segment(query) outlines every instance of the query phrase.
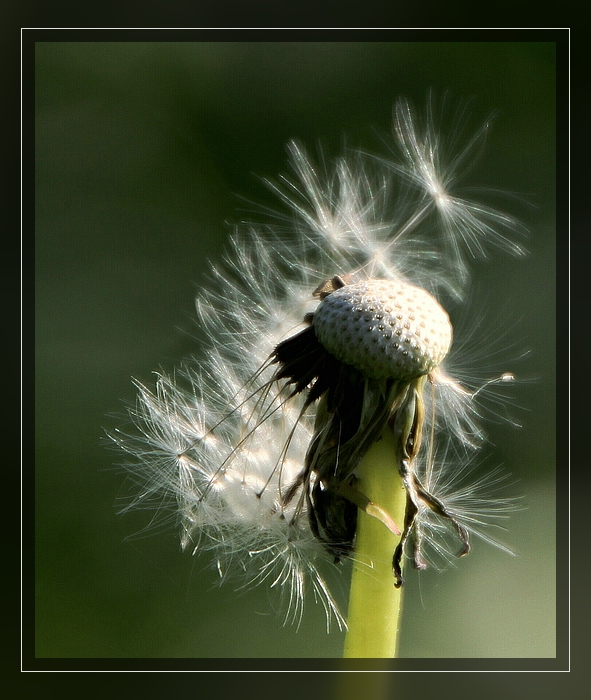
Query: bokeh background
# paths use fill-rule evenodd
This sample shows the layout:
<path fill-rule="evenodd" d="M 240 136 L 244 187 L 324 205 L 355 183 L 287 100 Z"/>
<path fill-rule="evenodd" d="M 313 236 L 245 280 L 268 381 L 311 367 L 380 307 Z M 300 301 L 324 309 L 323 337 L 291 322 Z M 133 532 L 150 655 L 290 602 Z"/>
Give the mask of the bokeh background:
<path fill-rule="evenodd" d="M 220 257 L 232 226 L 252 203 L 273 202 L 259 179 L 287 171 L 285 143 L 294 137 L 335 157 L 345 144 L 377 151 L 389 130 L 393 102 L 403 94 L 422 107 L 430 89 L 458 100 L 471 99 L 477 119 L 498 112 L 484 155 L 470 175 L 472 183 L 502 188 L 518 195 L 506 204 L 530 228 L 529 258 L 516 260 L 501 256 L 476 266 L 477 284 L 487 299 L 480 328 L 483 336 L 506 318 L 511 341 L 531 351 L 516 371 L 525 381 L 514 389 L 521 430 L 494 423 L 488 431 L 496 446 L 492 459 L 512 473 L 525 508 L 512 516 L 505 540 L 517 551 L 515 558 L 478 543 L 473 553 L 449 571 L 408 577 L 400 655 L 409 658 L 553 658 L 556 654 L 555 270 L 556 60 L 553 42 L 374 41 L 370 42 L 40 42 L 35 47 L 36 290 L 35 651 L 37 658 L 324 658 L 341 656 L 344 634 L 326 631 L 323 609 L 310 601 L 300 629 L 282 626 L 264 589 L 239 594 L 230 583 L 218 588 L 208 560 L 180 553 L 177 531 L 160 529 L 137 535 L 149 523 L 150 513 L 117 514 L 118 500 L 126 491 L 120 456 L 104 448 L 104 429 L 117 427 L 125 403 L 135 399 L 131 376 L 150 383 L 152 370 L 172 368 L 199 349 L 193 309 L 194 297 L 211 262 Z M 346 573 L 336 577 L 346 601 Z"/>

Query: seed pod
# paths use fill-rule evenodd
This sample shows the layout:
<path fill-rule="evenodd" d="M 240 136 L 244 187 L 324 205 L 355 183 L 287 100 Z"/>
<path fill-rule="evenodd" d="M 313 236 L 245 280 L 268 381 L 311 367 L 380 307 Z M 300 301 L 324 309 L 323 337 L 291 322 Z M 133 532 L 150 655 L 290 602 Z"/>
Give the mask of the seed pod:
<path fill-rule="evenodd" d="M 327 351 L 341 361 L 358 369 L 368 376 L 377 379 L 387 378 L 412 379 L 429 373 L 441 363 L 450 348 L 452 337 L 452 328 L 448 315 L 432 295 L 422 289 L 399 281 L 374 279 L 347 285 L 325 296 L 313 315 L 313 325 L 317 338 Z"/>

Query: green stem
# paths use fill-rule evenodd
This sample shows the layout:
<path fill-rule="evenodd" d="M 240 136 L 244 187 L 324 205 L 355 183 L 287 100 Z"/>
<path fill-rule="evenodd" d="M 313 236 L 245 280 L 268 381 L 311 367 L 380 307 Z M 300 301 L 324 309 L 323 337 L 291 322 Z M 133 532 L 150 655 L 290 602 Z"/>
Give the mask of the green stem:
<path fill-rule="evenodd" d="M 392 568 L 392 556 L 400 538 L 392 533 L 380 520 L 359 509 L 355 544 L 355 551 L 348 610 L 348 630 L 345 641 L 344 658 L 392 658 L 396 656 L 399 627 L 402 605 L 402 588 L 395 589 Z M 361 463 L 357 471 L 360 479 L 356 487 L 373 502 L 387 512 L 401 530 L 404 523 L 406 495 L 397 467 L 394 437 L 390 430 L 386 429 L 381 439 L 370 450 Z"/>

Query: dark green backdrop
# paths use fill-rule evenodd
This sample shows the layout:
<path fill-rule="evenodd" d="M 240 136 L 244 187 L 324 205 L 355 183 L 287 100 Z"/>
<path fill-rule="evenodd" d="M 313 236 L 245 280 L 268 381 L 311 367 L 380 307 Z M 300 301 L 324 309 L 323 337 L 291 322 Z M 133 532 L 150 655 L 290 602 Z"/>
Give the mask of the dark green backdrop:
<path fill-rule="evenodd" d="M 116 504 L 125 476 L 114 465 L 120 457 L 101 446 L 103 430 L 119 424 L 112 415 L 134 398 L 131 375 L 148 382 L 153 369 L 171 368 L 198 348 L 193 325 L 193 300 L 209 259 L 216 260 L 245 199 L 265 204 L 270 197 L 257 178 L 286 171 L 285 141 L 296 137 L 313 148 L 319 140 L 327 153 L 337 155 L 343 144 L 378 149 L 378 132 L 388 132 L 393 101 L 402 94 L 423 106 L 429 88 L 457 99 L 474 98 L 474 111 L 481 117 L 499 111 L 486 151 L 472 177 L 476 184 L 495 185 L 523 196 L 534 206 L 514 205 L 531 231 L 528 260 L 497 259 L 477 266 L 477 280 L 501 312 L 512 311 L 515 339 L 532 350 L 520 372 L 530 380 L 515 390 L 523 430 L 491 426 L 496 456 L 515 477 L 526 508 L 512 518 L 507 539 L 519 554 L 514 559 L 481 544 L 452 571 L 411 577 L 406 593 L 401 652 L 406 657 L 553 657 L 555 653 L 555 302 L 555 46 L 549 43 L 395 42 L 321 42 L 37 43 L 36 58 L 36 655 L 45 657 L 339 657 L 344 637 L 336 632 L 326 635 L 323 610 L 311 602 L 298 632 L 272 613 L 264 589 L 238 596 L 230 584 L 218 589 L 207 561 L 180 553 L 176 530 L 129 539 L 148 522 L 149 514 L 116 515 Z"/>

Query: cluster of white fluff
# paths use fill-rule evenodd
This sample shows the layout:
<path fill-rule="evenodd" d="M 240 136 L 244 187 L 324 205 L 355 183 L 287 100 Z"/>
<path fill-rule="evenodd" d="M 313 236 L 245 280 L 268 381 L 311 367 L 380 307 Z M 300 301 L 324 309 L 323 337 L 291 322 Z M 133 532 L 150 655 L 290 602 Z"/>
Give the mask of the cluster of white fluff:
<path fill-rule="evenodd" d="M 518 223 L 506 214 L 459 196 L 454 187 L 483 141 L 488 123 L 471 136 L 456 126 L 463 113 L 455 115 L 453 136 L 445 142 L 437 135 L 431 102 L 422 123 L 404 99 L 395 104 L 392 152 L 387 159 L 357 152 L 317 169 L 299 144 L 289 145 L 293 176 L 268 183 L 287 207 L 287 214 L 276 214 L 267 226 L 238 226 L 227 254 L 197 298 L 198 321 L 210 340 L 199 356 L 169 376 L 159 374 L 153 390 L 137 382 L 138 398 L 130 413 L 134 428 L 112 432 L 111 438 L 128 454 L 127 468 L 137 483 L 137 495 L 128 507 L 157 509 L 180 519 L 182 546 L 196 553 L 209 550 L 222 579 L 235 572 L 244 573 L 244 584 L 266 583 L 287 598 L 287 618 L 299 620 L 306 591 L 311 589 L 340 626 L 344 622 L 318 566 L 328 556 L 310 530 L 304 500 L 296 496 L 285 506 L 282 496 L 300 473 L 314 427 L 314 406 L 304 413 L 302 395 L 290 398 L 286 389 L 272 380 L 274 368 L 267 360 L 278 343 L 302 329 L 304 316 L 318 305 L 311 292 L 336 274 L 359 279 L 394 279 L 425 288 L 437 297 L 462 301 L 471 258 L 498 247 L 515 254 L 524 252 L 517 240 L 522 231 Z M 494 492 L 503 479 L 495 472 L 468 483 L 481 435 L 479 401 L 492 386 L 485 372 L 481 391 L 453 375 L 454 347 L 448 360 L 433 373 L 426 392 L 426 439 L 430 442 L 416 468 L 424 484 L 468 530 L 488 540 L 486 527 L 506 517 L 507 503 Z M 449 559 L 453 552 L 448 536 L 449 524 L 425 507 L 416 522 L 426 557 Z M 498 382 L 511 380 L 507 373 Z"/>

